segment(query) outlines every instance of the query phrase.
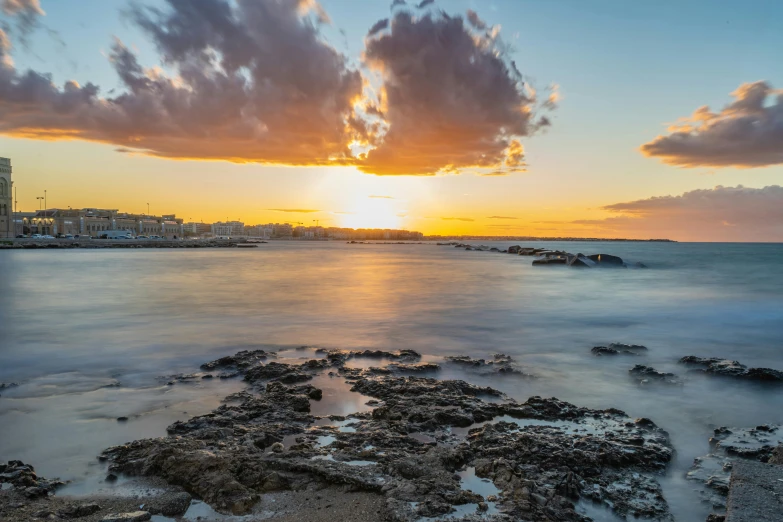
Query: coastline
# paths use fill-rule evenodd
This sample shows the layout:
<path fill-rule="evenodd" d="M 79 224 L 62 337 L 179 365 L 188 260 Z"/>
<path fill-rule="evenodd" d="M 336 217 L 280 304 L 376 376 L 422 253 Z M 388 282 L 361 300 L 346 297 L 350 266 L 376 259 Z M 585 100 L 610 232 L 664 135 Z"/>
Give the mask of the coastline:
<path fill-rule="evenodd" d="M 649 419 L 633 419 L 618 409 L 593 410 L 551 398 L 532 397 L 521 403 L 495 389 L 437 377 L 446 367 L 464 368 L 500 379 L 530 378 L 512 357 L 498 354 L 486 360 L 463 355 L 435 360 L 408 349 L 395 352 L 379 350 L 347 351 L 303 347 L 291 353 L 260 350 L 243 351 L 204 363 L 197 372 L 173 377 L 170 387 L 205 379 L 242 379 L 247 388 L 226 397 L 215 411 L 170 425 L 167 437 L 138 440 L 104 450 L 97 459 L 108 464 L 107 481 L 125 480 L 123 495 L 58 496 L 59 483 L 36 476 L 33 469 L 18 461 L 1 466 L 0 480 L 12 486 L 0 490 L 0 516 L 14 521 L 71 518 L 92 522 L 115 520 L 178 520 L 187 513 L 200 513 L 203 520 L 229 519 L 250 514 L 266 520 L 389 520 L 407 522 L 429 517 L 453 517 L 462 521 L 559 520 L 584 521 L 590 510 L 659 521 L 674 520 L 659 484 L 676 451 L 666 432 Z M 783 438 L 783 430 L 771 426 L 744 430 L 721 428 L 714 436 L 715 451 L 699 464 L 711 459 L 752 459 L 776 462 L 782 451 L 769 441 Z M 773 370 L 748 368 L 722 360 L 684 357 L 681 364 L 717 378 L 746 379 L 783 384 L 783 373 Z M 344 382 L 366 402 L 366 408 L 345 415 L 325 414 L 320 404 L 326 391 L 337 382 Z M 710 495 L 714 506 L 725 505 L 728 479 L 721 479 L 705 465 L 697 466 L 688 475 Z M 584 357 L 631 356 L 647 350 L 644 346 L 613 344 Z M 643 377 L 663 386 L 675 384 L 651 369 Z M 128 518 L 111 518 L 120 511 Z"/>

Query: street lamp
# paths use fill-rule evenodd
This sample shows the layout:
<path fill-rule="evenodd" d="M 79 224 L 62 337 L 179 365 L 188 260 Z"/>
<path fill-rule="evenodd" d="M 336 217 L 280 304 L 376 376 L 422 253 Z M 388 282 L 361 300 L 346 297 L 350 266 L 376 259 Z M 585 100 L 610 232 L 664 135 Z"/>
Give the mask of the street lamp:
<path fill-rule="evenodd" d="M 47 190 L 45 190 L 44 203 L 44 208 L 45 206 L 48 211 L 47 194 Z"/>
<path fill-rule="evenodd" d="M 42 203 L 45 199 L 45 197 L 39 197 L 41 196 L 35 198 L 38 200 L 39 200 L 39 210 L 42 210 Z"/>
<path fill-rule="evenodd" d="M 151 215 L 150 214 L 150 210 L 149 209 L 150 205 L 151 204 L 147 203 L 147 216 Z"/>

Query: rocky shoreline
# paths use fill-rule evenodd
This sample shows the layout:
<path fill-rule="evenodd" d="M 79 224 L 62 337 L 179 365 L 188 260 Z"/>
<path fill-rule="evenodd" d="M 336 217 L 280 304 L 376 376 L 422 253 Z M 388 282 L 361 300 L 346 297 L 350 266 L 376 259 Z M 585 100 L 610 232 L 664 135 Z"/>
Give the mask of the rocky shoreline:
<path fill-rule="evenodd" d="M 199 373 L 166 377 L 169 385 L 205 378 L 242 378 L 248 389 L 231 395 L 213 412 L 169 425 L 167 437 L 139 440 L 106 449 L 98 458 L 108 465 L 108 480 L 127 479 L 162 485 L 160 490 L 133 498 L 95 497 L 73 499 L 53 494 L 63 483 L 38 477 L 32 467 L 16 460 L 0 466 L 0 520 L 144 521 L 156 514 L 174 521 L 192 507 L 192 497 L 202 500 L 218 513 L 233 515 L 253 514 L 268 520 L 388 520 L 591 521 L 579 506 L 585 502 L 625 519 L 673 520 L 659 482 L 675 453 L 667 433 L 648 418 L 632 418 L 617 409 L 594 410 L 551 398 L 532 397 L 521 403 L 492 388 L 477 386 L 461 380 L 441 380 L 429 376 L 441 368 L 414 352 L 318 350 L 307 351 L 313 356 L 293 362 L 272 351 L 244 351 L 203 364 Z M 703 482 L 703 498 L 719 511 L 725 509 L 726 473 L 733 458 L 779 462 L 783 433 L 772 425 L 748 430 L 720 428 L 714 438 L 715 453 L 698 460 L 688 478 Z M 325 395 L 315 383 L 341 382 L 366 399 L 366 409 L 343 416 L 312 414 L 313 408 Z M 461 356 L 444 358 L 442 363 L 469 367 L 483 373 L 527 375 L 511 357 L 499 353 L 488 359 Z M 591 350 L 595 356 L 644 354 L 644 346 L 614 344 Z M 639 364 L 630 371 L 633 378 L 680 382 L 678 377 Z M 752 371 L 737 363 L 729 367 L 739 377 L 776 375 L 775 370 Z M 683 364 L 718 364 L 718 359 L 695 361 L 684 357 Z"/>
<path fill-rule="evenodd" d="M 577 268 L 626 268 L 630 267 L 620 257 L 608 254 L 598 254 L 586 255 L 579 253 L 575 254 L 564 251 L 535 247 L 522 247 L 518 245 L 511 246 L 506 249 L 501 249 L 484 245 L 474 245 L 456 242 L 437 243 L 441 246 L 451 246 L 469 251 L 489 252 L 522 256 L 537 257 L 532 261 L 532 266 L 549 266 L 562 265 Z M 644 263 L 637 262 L 630 266 L 637 268 L 648 268 Z"/>

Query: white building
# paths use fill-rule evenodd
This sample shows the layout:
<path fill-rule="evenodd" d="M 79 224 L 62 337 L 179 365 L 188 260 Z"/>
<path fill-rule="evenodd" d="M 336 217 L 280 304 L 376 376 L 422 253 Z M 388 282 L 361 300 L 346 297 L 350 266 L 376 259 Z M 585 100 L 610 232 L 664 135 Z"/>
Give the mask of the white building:
<path fill-rule="evenodd" d="M 11 160 L 7 158 L 0 158 L 0 238 L 12 238 L 15 234 L 13 219 L 12 174 Z"/>
<path fill-rule="evenodd" d="M 232 237 L 243 236 L 245 226 L 243 222 L 235 221 L 230 221 L 228 222 L 217 222 L 212 224 L 211 227 L 212 235 L 218 237 Z"/>

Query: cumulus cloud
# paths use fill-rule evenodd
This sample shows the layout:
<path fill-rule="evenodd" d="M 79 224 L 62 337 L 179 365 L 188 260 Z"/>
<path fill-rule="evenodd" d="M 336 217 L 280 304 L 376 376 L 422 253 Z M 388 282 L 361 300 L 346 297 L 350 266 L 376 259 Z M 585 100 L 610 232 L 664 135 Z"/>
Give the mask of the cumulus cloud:
<path fill-rule="evenodd" d="M 272 208 L 266 210 L 273 211 L 289 213 L 314 213 L 321 212 L 321 210 L 315 209 L 302 209 L 282 208 Z"/>
<path fill-rule="evenodd" d="M 712 189 L 693 190 L 677 196 L 655 197 L 605 206 L 603 209 L 617 215 L 604 219 L 573 220 L 570 224 L 593 227 L 606 232 L 614 232 L 618 235 L 630 235 L 634 237 L 662 237 L 687 241 L 783 241 L 783 187 L 774 185 L 761 188 L 750 188 L 739 185 L 735 187 L 716 186 Z"/>
<path fill-rule="evenodd" d="M 351 158 L 348 144 L 363 132 L 363 124 L 353 118 L 353 102 L 361 95 L 362 75 L 346 67 L 346 58 L 322 41 L 316 26 L 323 17 L 310 0 L 278 0 L 233 3 L 229 0 L 167 0 L 167 9 L 134 7 L 128 16 L 154 41 L 164 63 L 179 74 L 170 78 L 158 69 L 144 69 L 133 52 L 118 41 L 113 45 L 110 58 L 126 92 L 112 98 L 100 98 L 97 85 L 69 82 L 59 89 L 47 76 L 31 71 L 22 74 L 7 64 L 0 72 L 0 133 L 39 139 L 80 139 L 111 143 L 160 157 L 212 159 L 298 165 L 341 163 Z"/>
<path fill-rule="evenodd" d="M 538 101 L 534 90 L 525 84 L 500 39 L 498 27 L 490 27 L 471 11 L 465 19 L 432 10 L 414 11 L 431 3 L 425 0 L 414 7 L 395 1 L 391 20 L 381 20 L 370 29 L 362 59 L 372 77 L 365 77 L 321 37 L 320 26 L 330 19 L 315 0 L 273 0 L 236 2 L 232 0 L 164 0 L 152 7 L 133 2 L 124 15 L 148 37 L 159 53 L 160 63 L 146 64 L 118 39 L 111 47 L 109 57 L 122 87 L 103 95 L 96 84 L 71 81 L 56 86 L 48 74 L 15 68 L 6 31 L 0 33 L 0 134 L 32 139 L 93 141 L 114 145 L 118 151 L 176 159 L 199 159 L 293 165 L 354 165 L 366 173 L 421 175 L 470 171 L 487 175 L 504 175 L 525 170 L 523 139 L 549 124 L 549 119 L 535 115 L 537 109 L 552 109 L 551 99 Z M 3 9 L 21 21 L 44 15 L 37 0 L 0 0 Z"/>
<path fill-rule="evenodd" d="M 379 102 L 384 128 L 359 166 L 362 171 L 378 174 L 431 175 L 441 172 L 457 172 L 467 169 L 485 169 L 493 171 L 522 168 L 524 153 L 520 139 L 547 125 L 549 120 L 534 118 L 536 99 L 532 90 L 526 88 L 514 65 L 507 59 L 497 28 L 486 29 L 486 25 L 475 16 L 468 15 L 468 24 L 459 16 L 449 16 L 442 12 L 415 16 L 407 10 L 396 10 L 387 30 L 380 30 L 367 38 L 364 56 L 365 64 L 382 78 Z"/>
<path fill-rule="evenodd" d="M 705 106 L 699 108 L 689 117 L 680 120 L 670 128 L 670 134 L 658 137 L 641 147 L 641 152 L 647 156 L 656 157 L 668 164 L 686 167 L 727 167 L 731 166 L 744 168 L 761 167 L 783 163 L 783 90 L 775 90 L 767 82 L 760 81 L 752 83 L 745 83 L 732 93 L 735 100 L 716 114 Z"/>
<path fill-rule="evenodd" d="M 457 217 L 441 217 L 442 220 L 453 221 L 473 222 L 475 220 L 471 218 Z"/>

